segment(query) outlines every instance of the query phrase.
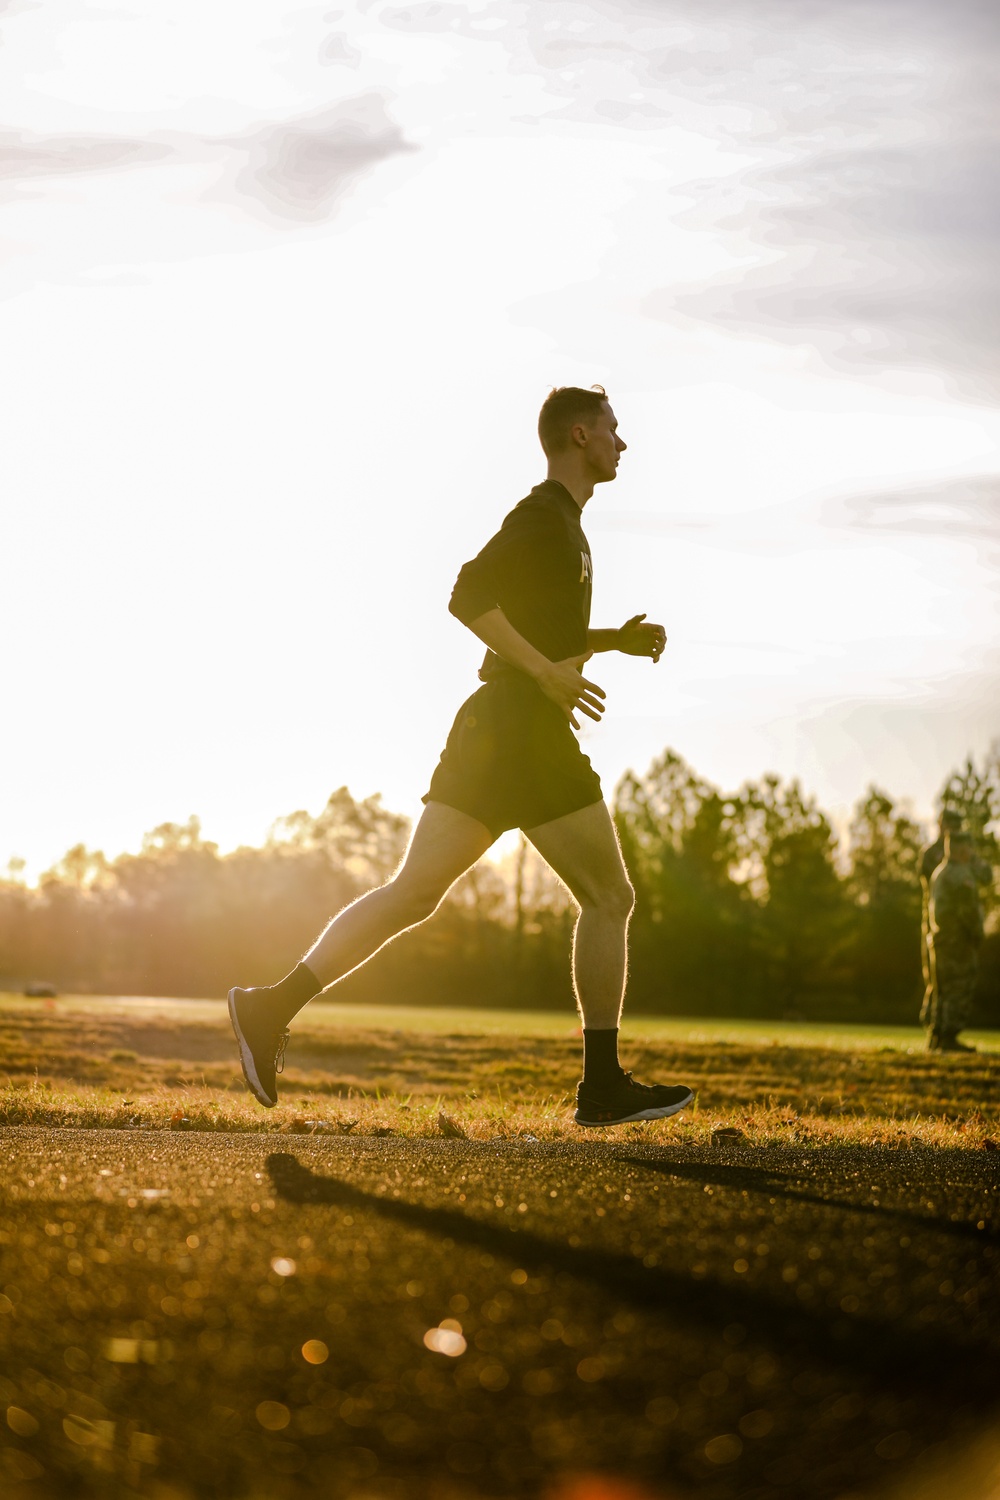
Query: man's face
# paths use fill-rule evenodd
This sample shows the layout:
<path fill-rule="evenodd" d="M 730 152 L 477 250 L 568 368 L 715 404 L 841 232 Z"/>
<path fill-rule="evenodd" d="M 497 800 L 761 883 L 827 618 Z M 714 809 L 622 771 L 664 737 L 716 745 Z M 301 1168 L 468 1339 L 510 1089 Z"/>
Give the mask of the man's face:
<path fill-rule="evenodd" d="M 603 402 L 599 414 L 593 423 L 586 425 L 586 456 L 594 483 L 606 482 L 615 479 L 620 456 L 626 449 L 626 445 L 618 434 L 616 417 L 609 403 Z"/>

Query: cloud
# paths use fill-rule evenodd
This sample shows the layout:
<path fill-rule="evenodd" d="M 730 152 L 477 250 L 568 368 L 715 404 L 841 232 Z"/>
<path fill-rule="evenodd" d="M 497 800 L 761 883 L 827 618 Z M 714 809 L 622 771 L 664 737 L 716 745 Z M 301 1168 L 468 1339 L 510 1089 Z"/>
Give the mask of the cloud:
<path fill-rule="evenodd" d="M 357 176 L 388 157 L 416 149 L 387 115 L 383 98 L 374 93 L 342 102 L 328 109 L 266 125 L 228 143 L 239 165 L 229 179 L 236 198 L 256 200 L 275 218 L 300 222 L 317 222 L 327 218 L 341 195 Z"/>
<path fill-rule="evenodd" d="M 21 131 L 0 132 L 0 183 L 25 184 L 40 178 L 74 175 L 126 168 L 146 162 L 159 161 L 173 154 L 174 148 L 164 140 L 145 139 L 79 134 L 47 136 Z"/>
<path fill-rule="evenodd" d="M 331 32 L 324 38 L 319 51 L 319 62 L 325 66 L 346 66 L 357 67 L 362 57 L 361 50 L 352 45 L 345 32 Z"/>
<path fill-rule="evenodd" d="M 449 31 L 461 32 L 466 35 L 475 34 L 479 28 L 469 6 L 451 3 L 441 3 L 437 0 L 418 0 L 414 5 L 388 6 L 379 13 L 378 19 L 381 24 L 398 30 L 425 33 L 438 33 Z M 508 24 L 515 26 L 523 22 L 525 7 L 509 6 L 505 8 L 518 13 L 508 18 Z M 496 11 L 502 7 L 493 7 Z"/>
<path fill-rule="evenodd" d="M 1000 549 L 1000 475 L 974 475 L 940 483 L 902 487 L 891 490 L 837 498 L 826 503 L 821 512 L 821 523 L 867 531 L 904 533 L 945 538 L 966 538 Z"/>
<path fill-rule="evenodd" d="M 938 371 L 962 396 L 990 402 L 1000 399 L 1000 286 L 994 270 L 1000 253 L 1000 199 L 995 188 L 1000 125 L 995 106 L 1000 40 L 1000 12 L 972 0 L 959 0 L 946 11 L 919 2 L 906 7 L 904 32 L 896 0 L 875 0 L 863 15 L 854 4 L 804 7 L 802 28 L 793 25 L 787 5 L 775 0 L 762 8 L 753 65 L 707 71 L 703 88 L 742 98 L 753 116 L 746 134 L 766 151 L 777 151 L 788 159 L 749 169 L 723 184 L 705 185 L 691 217 L 764 250 L 751 269 L 714 279 L 695 291 L 664 288 L 645 303 L 651 316 L 698 318 L 740 332 L 813 346 L 827 363 L 855 374 L 904 367 Z M 689 92 L 697 87 L 688 70 L 680 80 L 676 68 L 671 76 Z"/>
<path fill-rule="evenodd" d="M 24 131 L 0 131 L 0 194 L 38 194 L 47 179 L 138 168 L 154 164 L 202 165 L 216 169 L 216 181 L 207 198 L 226 198 L 254 211 L 264 207 L 271 222 L 320 222 L 328 219 L 341 195 L 358 176 L 392 155 L 415 150 L 388 116 L 381 96 L 369 94 L 339 102 L 330 108 L 290 119 L 259 124 L 238 137 L 214 137 L 178 132 L 161 132 L 135 137 L 73 133 L 51 137 Z"/>
<path fill-rule="evenodd" d="M 699 233 L 708 230 L 734 251 L 735 270 L 694 285 L 667 281 L 643 300 L 642 309 L 652 320 L 706 322 L 734 332 L 798 344 L 814 350 L 826 363 L 855 375 L 905 367 L 936 371 L 958 392 L 978 401 L 1000 399 L 1000 277 L 1000 198 L 996 187 L 1000 124 L 996 101 L 1000 70 L 1000 6 L 989 0 L 753 0 L 547 0 L 544 5 L 497 0 L 475 10 L 437 2 L 390 7 L 379 13 L 380 24 L 411 32 L 446 32 L 504 47 L 512 72 L 535 74 L 545 91 L 535 123 L 566 122 L 636 131 L 686 129 L 714 140 L 734 161 L 731 175 L 685 186 L 690 208 L 665 198 L 662 212 Z M 663 158 L 670 166 L 672 146 L 667 135 Z"/>
<path fill-rule="evenodd" d="M 883 490 L 833 495 L 823 500 L 796 498 L 732 513 L 702 513 L 696 516 L 640 511 L 622 511 L 593 516 L 587 528 L 595 532 L 670 538 L 699 547 L 766 557 L 795 556 L 814 548 L 878 543 L 878 533 L 966 542 L 975 546 L 978 566 L 1000 569 L 1000 475 L 984 474 L 957 477 L 934 483 L 902 485 Z"/>
<path fill-rule="evenodd" d="M 893 366 L 939 371 L 959 393 L 989 403 L 1000 397 L 1000 286 L 995 271 L 1000 248 L 1000 221 L 994 189 L 996 148 L 983 140 L 956 144 L 826 152 L 791 167 L 747 174 L 740 186 L 745 205 L 728 222 L 773 252 L 767 263 L 738 275 L 717 279 L 693 292 L 665 289 L 646 299 L 645 310 L 654 316 L 678 315 L 710 321 L 736 331 L 813 345 L 828 363 L 858 373 Z"/>

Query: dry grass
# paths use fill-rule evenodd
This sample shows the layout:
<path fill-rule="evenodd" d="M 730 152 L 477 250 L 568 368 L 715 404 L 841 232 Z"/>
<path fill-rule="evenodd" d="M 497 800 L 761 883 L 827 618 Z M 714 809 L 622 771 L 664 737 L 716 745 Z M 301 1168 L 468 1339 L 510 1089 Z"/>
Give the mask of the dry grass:
<path fill-rule="evenodd" d="M 163 1001 L 150 1008 L 139 1003 L 5 1004 L 0 1015 L 0 1124 L 254 1132 L 389 1134 L 418 1138 L 452 1132 L 478 1140 L 502 1137 L 580 1138 L 570 1116 L 580 1043 L 570 1023 L 554 1026 L 476 1035 L 472 1011 L 434 1018 L 434 1029 L 407 1030 L 332 1024 L 328 1014 L 311 1024 L 308 1012 L 293 1034 L 279 1107 L 266 1113 L 247 1095 L 238 1072 L 224 1008 Z M 640 1078 L 684 1079 L 699 1091 L 696 1106 L 664 1129 L 705 1144 L 718 1129 L 738 1130 L 752 1146 L 866 1144 L 899 1147 L 991 1146 L 1000 1131 L 1000 1053 L 965 1057 L 936 1057 L 859 1036 L 857 1048 L 841 1033 L 835 1046 L 805 1045 L 791 1027 L 788 1041 L 772 1026 L 766 1039 L 733 1040 L 654 1037 L 629 1041 L 626 1056 Z M 632 1126 L 613 1133 L 649 1136 L 649 1126 Z"/>

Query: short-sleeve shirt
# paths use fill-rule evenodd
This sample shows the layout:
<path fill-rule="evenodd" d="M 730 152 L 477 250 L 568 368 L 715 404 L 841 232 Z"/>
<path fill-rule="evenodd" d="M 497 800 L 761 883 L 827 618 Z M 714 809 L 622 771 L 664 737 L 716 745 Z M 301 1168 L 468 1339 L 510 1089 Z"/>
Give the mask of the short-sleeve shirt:
<path fill-rule="evenodd" d="M 590 548 L 582 529 L 580 507 L 560 482 L 547 480 L 537 486 L 507 515 L 499 531 L 460 572 L 448 608 L 466 626 L 498 606 L 514 629 L 552 662 L 586 653 L 591 606 L 593 572 Z M 510 668 L 493 651 L 488 651 L 478 674 L 484 682 Z"/>

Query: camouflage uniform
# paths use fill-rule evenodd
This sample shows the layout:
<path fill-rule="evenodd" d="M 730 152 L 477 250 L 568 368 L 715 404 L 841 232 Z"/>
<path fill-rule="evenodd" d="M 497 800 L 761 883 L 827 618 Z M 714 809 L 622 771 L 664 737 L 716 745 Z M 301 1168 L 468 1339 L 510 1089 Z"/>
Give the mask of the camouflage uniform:
<path fill-rule="evenodd" d="M 983 936 L 983 917 L 977 890 L 978 861 L 964 863 L 949 859 L 935 871 L 930 883 L 929 916 L 931 970 L 932 979 L 930 1003 L 926 1022 L 934 1038 L 953 1038 L 969 1023 L 978 972 L 979 949 Z"/>
<path fill-rule="evenodd" d="M 935 841 L 921 850 L 919 860 L 919 870 L 922 898 L 921 925 L 921 964 L 924 987 L 920 1021 L 923 1026 L 930 1026 L 933 1003 L 933 980 L 930 925 L 930 885 L 932 876 L 945 857 L 944 837 L 942 832 Z"/>

